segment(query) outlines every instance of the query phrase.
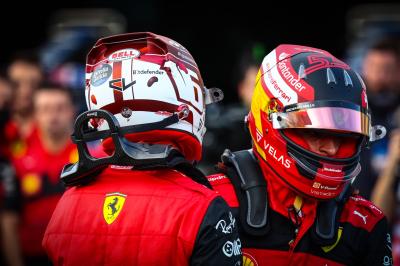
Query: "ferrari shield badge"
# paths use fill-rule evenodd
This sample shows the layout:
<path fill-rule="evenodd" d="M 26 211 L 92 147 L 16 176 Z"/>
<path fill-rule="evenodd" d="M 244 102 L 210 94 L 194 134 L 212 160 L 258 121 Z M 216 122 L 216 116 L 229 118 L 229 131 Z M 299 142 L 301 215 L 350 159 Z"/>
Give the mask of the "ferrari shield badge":
<path fill-rule="evenodd" d="M 110 224 L 114 222 L 119 215 L 124 205 L 126 199 L 126 195 L 119 193 L 109 193 L 111 194 L 106 194 L 103 207 L 103 216 L 107 224 Z"/>

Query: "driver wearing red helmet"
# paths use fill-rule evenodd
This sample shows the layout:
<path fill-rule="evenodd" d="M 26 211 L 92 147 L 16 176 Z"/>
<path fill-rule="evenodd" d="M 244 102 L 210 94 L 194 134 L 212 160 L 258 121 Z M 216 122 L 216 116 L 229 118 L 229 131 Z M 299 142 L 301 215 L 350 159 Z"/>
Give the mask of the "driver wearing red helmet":
<path fill-rule="evenodd" d="M 385 129 L 379 126 L 371 127 L 365 86 L 359 75 L 346 64 L 324 50 L 294 45 L 280 45 L 265 57 L 257 75 L 250 113 L 246 119 L 253 143 L 253 149 L 235 152 L 225 151 L 219 164 L 220 173 L 208 177 L 212 185 L 225 199 L 233 209 L 239 226 L 239 232 L 242 243 L 244 265 L 392 265 L 391 241 L 384 215 L 376 206 L 354 193 L 351 185 L 360 171 L 359 155 L 363 147 L 385 135 Z"/>
<path fill-rule="evenodd" d="M 133 33 L 100 39 L 88 54 L 86 70 L 86 99 L 89 111 L 83 113 L 76 119 L 73 140 L 78 146 L 79 162 L 65 167 L 60 177 L 69 188 L 58 203 L 43 239 L 43 245 L 52 262 L 57 265 L 241 265 L 241 245 L 234 219 L 226 202 L 213 191 L 205 176 L 193 166 L 193 162 L 200 160 L 202 139 L 205 132 L 204 121 L 206 104 L 218 101 L 222 96 L 219 90 L 205 88 L 196 63 L 188 51 L 178 43 L 168 38 L 151 33 Z M 109 156 L 98 158 L 92 154 L 87 142 L 103 139 L 102 145 Z"/>

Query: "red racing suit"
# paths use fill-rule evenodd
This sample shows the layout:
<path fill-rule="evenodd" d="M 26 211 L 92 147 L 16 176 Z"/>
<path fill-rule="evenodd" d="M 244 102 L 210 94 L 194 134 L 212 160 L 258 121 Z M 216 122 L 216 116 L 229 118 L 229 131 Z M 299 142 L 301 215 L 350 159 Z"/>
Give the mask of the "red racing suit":
<path fill-rule="evenodd" d="M 215 190 L 219 192 L 233 210 L 233 214 L 238 221 L 239 235 L 242 242 L 243 260 L 243 265 L 266 265 L 270 266 L 279 265 L 327 265 L 331 266 L 342 265 L 392 265 L 391 240 L 384 214 L 370 202 L 357 195 L 352 195 L 348 197 L 338 215 L 338 222 L 333 240 L 328 243 L 323 243 L 315 237 L 315 226 L 319 201 L 300 197 L 284 183 L 281 179 L 270 174 L 267 169 L 262 169 L 261 173 L 266 181 L 268 230 L 264 234 L 256 235 L 246 232 L 243 225 L 247 220 L 240 215 L 242 206 L 238 206 L 240 201 L 237 195 L 244 193 L 245 185 L 237 186 L 233 185 L 232 176 L 226 176 L 231 173 L 226 165 L 220 164 L 221 173 L 211 175 L 207 178 Z"/>
<path fill-rule="evenodd" d="M 197 183 L 180 172 L 172 169 L 144 170 L 133 170 L 127 167 L 109 166 L 89 184 L 68 189 L 59 202 L 48 226 L 42 243 L 54 265 L 204 265 L 240 265 L 241 259 L 240 242 L 235 225 L 230 223 L 232 215 L 226 202 L 213 191 Z"/>

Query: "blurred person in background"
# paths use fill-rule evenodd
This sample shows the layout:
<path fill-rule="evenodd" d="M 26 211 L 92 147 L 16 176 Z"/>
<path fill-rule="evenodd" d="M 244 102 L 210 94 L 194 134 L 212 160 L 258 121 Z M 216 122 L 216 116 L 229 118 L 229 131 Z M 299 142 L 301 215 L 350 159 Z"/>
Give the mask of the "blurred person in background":
<path fill-rule="evenodd" d="M 5 134 L 4 128 L 6 123 L 8 122 L 10 110 L 10 105 L 12 97 L 12 92 L 13 92 L 11 84 L 8 80 L 6 75 L 0 72 L 0 139 L 3 141 L 0 141 L 0 211 L 3 207 L 3 200 L 7 182 L 7 181 L 15 178 L 15 172 L 9 160 L 8 146 L 5 140 Z M 3 265 L 5 264 L 4 255 L 3 251 L 0 254 L 0 264 Z M 0 243 L 0 247 L 2 247 L 2 243 Z M 0 215 L 1 218 L 1 212 Z M 1 231 L 0 234 L 1 237 Z"/>
<path fill-rule="evenodd" d="M 362 67 L 362 75 L 366 84 L 369 103 L 371 111 L 371 118 L 374 123 L 385 126 L 389 134 L 392 129 L 400 126 L 395 123 L 394 114 L 400 103 L 400 40 L 395 38 L 386 38 L 379 41 L 368 50 L 365 56 Z M 372 143 L 370 149 L 364 150 L 361 159 L 364 167 L 354 183 L 355 187 L 360 190 L 360 194 L 366 198 L 370 198 L 371 192 L 378 177 L 384 168 L 387 162 L 389 138 L 385 138 L 381 141 Z"/>
<path fill-rule="evenodd" d="M 248 113 L 250 106 L 253 93 L 254 85 L 259 66 L 265 54 L 265 48 L 263 44 L 255 42 L 245 48 L 243 53 L 239 56 L 237 65 L 232 78 L 236 86 L 236 93 L 240 101 L 225 106 L 219 105 L 210 105 L 207 109 L 206 121 L 207 127 L 207 132 L 204 138 L 203 154 L 203 159 L 199 166 L 204 172 L 208 173 L 212 172 L 214 168 L 213 164 L 218 160 L 226 147 L 231 147 L 235 150 L 247 149 L 251 147 L 251 139 L 247 131 L 245 125 L 244 118 Z"/>
<path fill-rule="evenodd" d="M 0 154 L 4 154 L 6 148 L 5 133 L 4 129 L 6 124 L 7 124 L 10 116 L 10 110 L 11 102 L 13 94 L 13 89 L 11 84 L 5 74 L 0 73 L 0 136 L 2 140 L 2 142 L 0 142 Z"/>
<path fill-rule="evenodd" d="M 13 84 L 14 89 L 13 96 L 13 100 L 11 106 L 10 120 L 7 124 L 5 129 L 6 139 L 10 146 L 10 151 L 16 156 L 23 153 L 26 148 L 25 141 L 34 131 L 33 103 L 32 100 L 34 91 L 42 81 L 43 75 L 39 62 L 39 60 L 34 52 L 28 51 L 30 52 L 22 52 L 15 56 L 8 68 L 8 75 L 9 79 Z"/>
<path fill-rule="evenodd" d="M 392 244 L 394 265 L 400 265 L 400 221 L 399 188 L 398 184 L 400 157 L 400 129 L 394 129 L 391 133 L 388 150 L 388 154 L 385 166 L 381 172 L 374 188 L 372 192 L 371 199 L 385 214 L 390 222 L 392 223 L 393 229 L 393 240 Z M 397 115 L 400 115 L 398 111 Z"/>
<path fill-rule="evenodd" d="M 26 148 L 22 154 L 12 158 L 12 162 L 15 168 L 16 176 L 13 180 L 8 180 L 3 201 L 4 203 L 1 224 L 2 228 L 4 253 L 10 265 L 47 265 L 47 257 L 41 245 L 45 229 L 55 207 L 64 190 L 64 186 L 59 181 L 60 172 L 65 164 L 69 162 L 76 162 L 78 155 L 75 145 L 70 140 L 75 112 L 73 99 L 70 91 L 55 84 L 45 84 L 36 90 L 33 96 L 33 119 L 37 126 L 30 137 L 26 139 Z"/>

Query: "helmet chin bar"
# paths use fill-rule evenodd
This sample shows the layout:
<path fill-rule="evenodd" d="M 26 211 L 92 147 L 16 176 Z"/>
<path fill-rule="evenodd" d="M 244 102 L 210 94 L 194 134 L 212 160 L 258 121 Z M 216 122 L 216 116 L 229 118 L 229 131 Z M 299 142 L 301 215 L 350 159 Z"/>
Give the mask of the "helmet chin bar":
<path fill-rule="evenodd" d="M 124 138 L 124 134 L 129 133 L 143 132 L 149 130 L 161 129 L 178 122 L 186 117 L 188 113 L 182 110 L 158 122 L 151 123 L 121 128 L 116 118 L 109 112 L 105 110 L 91 110 L 83 113 L 78 116 L 75 122 L 74 131 L 72 138 L 73 142 L 77 145 L 79 156 L 79 162 L 72 164 L 67 164 L 63 169 L 61 175 L 61 179 L 66 186 L 72 186 L 81 185 L 90 182 L 97 173 L 101 171 L 109 165 L 131 166 L 136 169 L 142 169 L 172 167 L 186 160 L 178 150 L 169 145 L 137 143 L 129 142 Z M 114 154 L 108 157 L 100 158 L 95 158 L 90 155 L 86 142 L 103 139 L 111 136 L 115 149 Z M 108 124 L 109 130 L 87 133 L 83 133 L 83 128 L 91 118 L 97 118 L 104 119 Z"/>
<path fill-rule="evenodd" d="M 335 166 L 340 165 L 342 168 L 341 172 L 348 172 L 349 173 L 341 177 L 343 183 L 350 182 L 355 179 L 360 172 L 361 171 L 361 167 L 359 163 L 360 158 L 359 155 L 361 151 L 360 144 L 359 148 L 356 153 L 352 157 L 346 158 L 333 158 L 319 155 L 315 153 L 309 151 L 299 145 L 295 143 L 281 131 L 279 131 L 280 135 L 287 141 L 288 153 L 290 157 L 294 160 L 302 173 L 304 177 L 313 180 L 318 176 L 319 178 L 333 181 L 336 178 L 332 176 L 327 176 L 317 171 L 317 169 L 325 166 L 329 167 L 329 165 Z"/>
<path fill-rule="evenodd" d="M 319 173 L 307 165 L 311 164 L 304 161 L 303 161 L 290 152 L 287 153 L 296 161 L 296 162 L 299 166 L 311 176 L 316 177 L 318 176 L 320 178 L 329 180 L 333 177 Z M 361 171 L 361 167 L 360 163 L 357 163 L 350 173 L 347 174 L 342 177 L 343 179 L 342 183 L 347 183 L 350 179 L 351 183 L 358 175 Z"/>

